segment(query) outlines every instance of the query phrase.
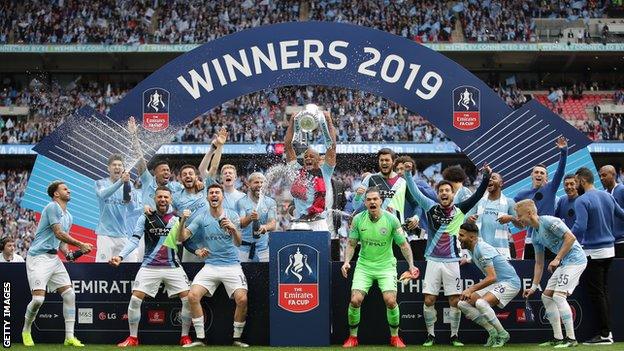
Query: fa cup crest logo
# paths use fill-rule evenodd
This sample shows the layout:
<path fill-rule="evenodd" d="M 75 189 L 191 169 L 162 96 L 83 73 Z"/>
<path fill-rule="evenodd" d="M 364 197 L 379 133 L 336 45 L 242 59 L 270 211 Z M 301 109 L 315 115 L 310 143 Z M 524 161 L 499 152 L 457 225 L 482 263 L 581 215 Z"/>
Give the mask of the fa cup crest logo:
<path fill-rule="evenodd" d="M 152 132 L 159 132 L 167 129 L 169 125 L 170 92 L 162 88 L 151 88 L 143 91 L 143 127 Z"/>
<path fill-rule="evenodd" d="M 287 275 L 291 274 L 297 277 L 298 281 L 301 282 L 303 278 L 303 274 L 304 265 L 309 275 L 313 274 L 312 273 L 312 269 L 309 265 L 307 261 L 307 255 L 302 254 L 298 246 L 296 253 L 289 256 L 289 263 L 285 270 L 285 274 Z"/>
<path fill-rule="evenodd" d="M 315 309 L 319 304 L 319 287 L 318 274 L 320 274 L 319 267 L 319 252 L 313 247 L 303 243 L 296 243 L 285 246 L 278 251 L 278 305 L 285 310 L 294 313 L 300 313 L 309 311 Z"/>

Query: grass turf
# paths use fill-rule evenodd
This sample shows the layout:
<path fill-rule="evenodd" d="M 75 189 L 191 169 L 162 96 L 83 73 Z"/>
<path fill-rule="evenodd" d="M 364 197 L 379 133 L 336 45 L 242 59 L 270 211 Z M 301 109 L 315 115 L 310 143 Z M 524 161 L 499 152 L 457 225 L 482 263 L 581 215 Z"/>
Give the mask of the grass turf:
<path fill-rule="evenodd" d="M 469 345 L 459 348 L 446 345 L 438 345 L 428 348 L 424 348 L 419 345 L 409 345 L 408 349 L 434 350 L 436 351 L 481 350 L 485 348 L 480 345 Z M 335 350 L 344 350 L 338 344 L 330 347 L 312 347 L 308 348 L 296 347 L 272 347 L 262 346 L 252 347 L 253 350 L 269 350 L 273 351 L 278 350 L 303 350 L 307 351 L 320 350 L 326 351 Z M 51 350 L 66 351 L 70 349 L 60 344 L 36 344 L 34 348 L 27 348 L 20 344 L 14 343 L 11 348 L 13 350 L 22 350 L 26 351 L 41 350 Z M 605 346 L 588 346 L 580 345 L 572 350 L 579 351 L 587 351 L 592 350 L 609 351 L 624 350 L 624 343 L 614 343 L 616 344 Z M 549 350 L 554 349 L 549 347 L 538 347 L 537 344 L 509 344 L 500 349 L 510 351 Z M 174 348 L 182 350 L 182 347 L 171 345 L 148 345 L 132 348 L 142 351 L 161 351 L 165 348 Z M 85 345 L 87 350 L 105 351 L 120 350 L 115 345 Z M 209 346 L 205 348 L 195 348 L 195 350 L 202 350 L 217 351 L 226 350 L 233 351 L 241 348 L 229 346 Z M 389 350 L 390 347 L 381 345 L 375 346 L 364 345 L 357 348 L 358 349 L 376 350 L 383 349 Z"/>

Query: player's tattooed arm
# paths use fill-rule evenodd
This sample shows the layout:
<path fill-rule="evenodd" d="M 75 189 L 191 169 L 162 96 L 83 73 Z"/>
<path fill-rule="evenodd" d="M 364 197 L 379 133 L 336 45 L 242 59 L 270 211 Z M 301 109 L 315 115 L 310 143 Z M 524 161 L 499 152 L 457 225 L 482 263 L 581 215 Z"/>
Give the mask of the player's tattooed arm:
<path fill-rule="evenodd" d="M 92 244 L 82 242 L 77 240 L 73 238 L 67 233 L 62 230 L 61 225 L 58 223 L 52 225 L 52 229 L 55 236 L 58 239 L 62 242 L 76 246 L 84 253 L 89 253 L 92 249 Z"/>
<path fill-rule="evenodd" d="M 63 242 L 59 245 L 59 249 L 64 256 L 68 256 L 67 255 L 70 251 L 68 246 L 69 245 Z"/>
<path fill-rule="evenodd" d="M 404 165 L 405 169 L 403 175 L 406 182 L 407 190 L 410 194 L 410 195 L 418 204 L 423 210 L 428 211 L 437 204 L 437 202 L 429 198 L 424 194 L 420 190 L 413 180 L 412 174 L 412 170 L 414 166 L 411 162 L 405 162 Z"/>
<path fill-rule="evenodd" d="M 353 258 L 358 241 L 357 239 L 349 239 L 346 246 L 345 259 L 345 260 L 341 269 L 343 277 L 347 279 L 348 273 L 348 272 L 351 268 L 350 262 Z"/>
<path fill-rule="evenodd" d="M 399 246 L 400 249 L 402 254 L 406 261 L 407 261 L 410 272 L 414 271 L 415 269 L 412 250 L 410 245 L 407 239 L 404 243 Z"/>
<path fill-rule="evenodd" d="M 178 242 L 183 242 L 187 240 L 190 235 L 186 236 L 186 232 L 191 232 L 186 228 L 186 224 L 188 219 L 191 215 L 191 211 L 188 209 L 184 209 L 181 214 L 179 222 L 176 226 L 177 231 L 176 236 Z"/>

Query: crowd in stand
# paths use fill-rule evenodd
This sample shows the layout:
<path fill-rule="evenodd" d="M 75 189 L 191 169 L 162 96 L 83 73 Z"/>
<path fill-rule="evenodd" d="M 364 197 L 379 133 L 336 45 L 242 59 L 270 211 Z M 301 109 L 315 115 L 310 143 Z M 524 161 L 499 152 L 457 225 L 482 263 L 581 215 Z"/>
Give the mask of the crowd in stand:
<path fill-rule="evenodd" d="M 466 40 L 474 42 L 492 42 L 513 41 L 534 42 L 538 40 L 535 32 L 536 26 L 534 18 L 561 18 L 570 21 L 583 20 L 587 26 L 590 18 L 603 18 L 608 1 L 560 1 L 556 0 L 544 1 L 538 1 L 510 0 L 506 1 L 484 0 L 473 0 L 458 3 L 454 8 L 460 15 L 460 19 Z"/>
<path fill-rule="evenodd" d="M 585 130 L 593 140 L 624 140 L 624 114 L 610 114 L 598 113 L 595 121 L 587 121 L 585 122 L 587 130 Z"/>
<path fill-rule="evenodd" d="M 51 1 L 7 1 L 0 5 L 0 43 L 51 44 L 83 44 L 87 43 L 108 44 L 120 44 L 169 43 L 173 44 L 200 43 L 247 28 L 267 24 L 298 20 L 299 8 L 299 1 L 263 1 L 241 0 L 216 2 L 190 1 L 162 1 L 158 2 L 101 0 L 86 2 L 67 0 L 55 0 Z"/>
<path fill-rule="evenodd" d="M 200 116 L 176 136 L 176 141 L 189 142 L 208 142 L 220 126 L 225 125 L 230 131 L 230 142 L 248 142 L 267 143 L 283 141 L 286 128 L 284 112 L 287 105 L 302 105 L 313 102 L 332 112 L 337 129 L 339 142 L 380 142 L 407 141 L 429 143 L 447 140 L 440 131 L 421 117 L 408 112 L 405 108 L 377 96 L 359 91 L 343 89 L 319 87 L 294 87 L 256 93 L 235 99 L 205 115 Z M 313 136 L 318 139 L 319 135 Z"/>
<path fill-rule="evenodd" d="M 10 169 L 8 170 L 0 170 L 0 237 L 10 236 L 16 240 L 17 253 L 24 257 L 28 249 L 36 231 L 36 224 L 34 212 L 20 207 L 21 200 L 24 195 L 29 175 L 29 170 Z"/>
<path fill-rule="evenodd" d="M 339 143 L 376 142 L 405 142 L 434 143 L 448 140 L 441 131 L 423 118 L 388 100 L 365 92 L 339 88 L 303 86 L 299 87 L 287 87 L 257 92 L 234 99 L 196 118 L 187 126 L 176 133 L 172 142 L 207 143 L 221 126 L 227 126 L 231 143 L 271 143 L 283 141 L 286 128 L 286 106 L 299 106 L 313 102 L 332 112 L 337 129 Z M 64 88 L 56 84 L 44 85 L 34 79 L 27 88 L 17 89 L 10 85 L 0 86 L 0 106 L 28 106 L 29 116 L 4 116 L 0 118 L 0 144 L 35 144 L 63 122 L 65 117 L 81 106 L 90 106 L 106 114 L 111 106 L 123 98 L 128 89 L 90 82 L 86 84 L 72 84 Z M 620 115 L 596 114 L 597 119 L 587 121 L 580 127 L 594 140 L 620 140 L 623 134 Z M 527 102 L 527 96 L 514 85 L 497 84 L 493 88 L 511 108 L 516 109 Z M 558 112 L 557 105 L 565 99 L 578 99 L 588 87 L 581 84 L 566 88 L 552 88 L 549 97 L 552 103 L 551 110 Z M 614 95 L 614 104 L 624 104 L 624 93 L 619 89 Z M 312 136 L 320 141 L 320 135 Z"/>
<path fill-rule="evenodd" d="M 237 31 L 262 25 L 308 19 L 351 23 L 375 28 L 422 42 L 449 41 L 458 18 L 467 41 L 535 41 L 535 18 L 561 18 L 572 20 L 603 17 L 608 1 L 603 0 L 579 1 L 547 0 L 537 2 L 521 0 L 419 1 L 376 1 L 355 2 L 334 0 L 312 1 L 237 0 L 231 1 L 138 1 L 100 0 L 85 2 L 72 0 L 22 1 L 13 0 L 0 3 L 0 44 L 83 44 L 88 43 L 137 45 L 147 43 L 185 44 L 206 42 Z"/>
<path fill-rule="evenodd" d="M 230 142 L 243 143 L 270 143 L 283 141 L 286 127 L 285 114 L 286 106 L 314 102 L 333 112 L 339 133 L 338 138 L 340 142 L 395 141 L 407 141 L 428 143 L 446 140 L 442 132 L 421 117 L 410 113 L 401 106 L 371 94 L 351 90 L 320 87 L 288 87 L 260 92 L 237 98 L 198 117 L 185 128 L 179 131 L 174 138 L 173 142 L 208 142 L 221 126 L 226 126 L 230 132 Z M 104 113 L 125 94 L 126 90 L 120 90 L 102 87 L 98 90 L 96 82 L 67 91 L 58 86 L 51 86 L 44 89 L 32 86 L 21 90 L 8 87 L 0 91 L 0 105 L 11 106 L 29 106 L 31 116 L 19 118 L 8 116 L 0 117 L 0 143 L 35 143 L 48 134 L 63 121 L 65 117 L 80 106 L 89 105 Z"/>
<path fill-rule="evenodd" d="M 422 42 L 449 41 L 455 25 L 456 17 L 450 6 L 451 1 L 398 1 L 394 2 L 374 1 L 355 2 L 332 0 L 328 1 L 311 2 L 311 20 L 345 22 L 374 28 Z"/>

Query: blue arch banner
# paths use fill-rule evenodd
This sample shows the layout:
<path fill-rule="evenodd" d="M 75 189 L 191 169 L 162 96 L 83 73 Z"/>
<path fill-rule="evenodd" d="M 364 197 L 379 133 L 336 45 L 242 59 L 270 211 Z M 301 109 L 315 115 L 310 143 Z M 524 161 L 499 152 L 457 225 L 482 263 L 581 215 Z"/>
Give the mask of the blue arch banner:
<path fill-rule="evenodd" d="M 130 138 L 124 126 L 129 116 L 135 116 L 143 127 L 141 133 L 147 156 L 151 156 L 175 132 L 197 116 L 232 99 L 260 90 L 295 85 L 321 85 L 363 90 L 389 99 L 426 118 L 453 140 L 474 163 L 479 165 L 486 161 L 505 178 L 507 185 L 527 186 L 531 167 L 539 162 L 554 168 L 559 158 L 553 143 L 557 136 L 564 135 L 569 139 L 569 153 L 583 161 L 578 163 L 595 168 L 586 147 L 591 141 L 561 118 L 533 100 L 515 111 L 511 110 L 497 94 L 469 71 L 445 56 L 407 39 L 371 28 L 339 23 L 310 21 L 278 24 L 246 30 L 209 42 L 173 60 L 142 81 L 104 116 L 89 108 L 79 110 L 49 136 L 36 145 L 34 150 L 48 162 L 56 162 L 86 178 L 95 179 L 107 177 L 106 160 L 111 153 L 121 153 L 132 160 Z M 33 191 L 28 189 L 26 197 Z"/>

